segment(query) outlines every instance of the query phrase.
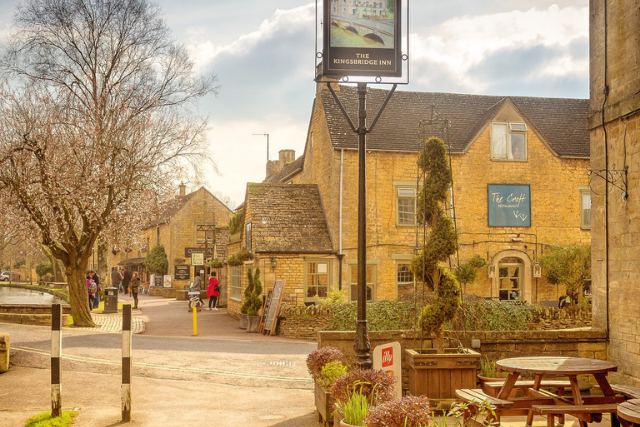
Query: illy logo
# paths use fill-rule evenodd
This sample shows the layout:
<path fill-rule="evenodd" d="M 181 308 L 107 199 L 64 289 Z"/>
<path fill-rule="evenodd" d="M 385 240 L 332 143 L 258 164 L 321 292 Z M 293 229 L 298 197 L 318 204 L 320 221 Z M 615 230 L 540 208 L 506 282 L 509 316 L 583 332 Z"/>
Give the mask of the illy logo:
<path fill-rule="evenodd" d="M 386 367 L 394 365 L 393 364 L 393 347 L 389 347 L 382 350 L 382 368 Z"/>

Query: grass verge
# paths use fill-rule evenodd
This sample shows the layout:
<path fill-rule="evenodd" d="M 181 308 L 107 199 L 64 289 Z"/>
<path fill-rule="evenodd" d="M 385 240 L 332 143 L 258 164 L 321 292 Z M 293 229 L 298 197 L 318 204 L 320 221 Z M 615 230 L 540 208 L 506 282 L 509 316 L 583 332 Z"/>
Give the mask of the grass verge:
<path fill-rule="evenodd" d="M 74 422 L 74 417 L 78 414 L 74 411 L 63 411 L 60 417 L 52 417 L 50 412 L 46 412 L 32 417 L 27 420 L 25 427 L 66 427 L 72 425 Z"/>

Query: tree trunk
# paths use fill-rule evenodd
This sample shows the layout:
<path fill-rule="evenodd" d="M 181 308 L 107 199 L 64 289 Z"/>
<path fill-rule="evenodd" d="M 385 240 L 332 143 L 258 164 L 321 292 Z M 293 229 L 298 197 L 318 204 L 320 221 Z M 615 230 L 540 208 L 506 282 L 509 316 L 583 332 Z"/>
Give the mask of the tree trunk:
<path fill-rule="evenodd" d="M 86 277 L 86 268 L 79 267 L 81 268 L 67 269 L 67 274 L 71 307 L 73 321 L 75 326 L 90 327 L 94 327 L 96 326 L 92 319 L 89 304 L 88 291 Z"/>

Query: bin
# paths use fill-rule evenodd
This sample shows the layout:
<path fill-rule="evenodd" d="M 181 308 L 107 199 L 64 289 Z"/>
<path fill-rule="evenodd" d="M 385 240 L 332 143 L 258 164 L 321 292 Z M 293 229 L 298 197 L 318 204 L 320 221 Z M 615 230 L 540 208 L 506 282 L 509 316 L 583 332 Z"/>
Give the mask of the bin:
<path fill-rule="evenodd" d="M 104 309 L 103 313 L 118 313 L 118 288 L 114 287 L 109 287 L 105 288 L 104 295 Z"/>
<path fill-rule="evenodd" d="M 197 307 L 198 311 L 201 311 L 200 305 L 200 292 L 196 291 L 190 291 L 188 292 L 189 300 L 189 307 L 188 312 L 192 312 L 192 307 L 195 306 Z"/>

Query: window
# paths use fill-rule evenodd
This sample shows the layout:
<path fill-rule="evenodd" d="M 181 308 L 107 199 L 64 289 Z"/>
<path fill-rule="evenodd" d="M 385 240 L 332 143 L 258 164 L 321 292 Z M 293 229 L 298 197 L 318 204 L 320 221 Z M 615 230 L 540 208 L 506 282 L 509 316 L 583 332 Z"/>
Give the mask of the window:
<path fill-rule="evenodd" d="M 493 123 L 491 131 L 491 159 L 518 160 L 527 160 L 527 128 L 525 123 Z"/>
<path fill-rule="evenodd" d="M 196 232 L 196 240 L 197 244 L 204 244 L 205 242 L 205 237 L 206 239 L 208 244 L 213 244 L 214 232 L 213 230 L 206 230 L 198 229 Z M 206 226 L 201 226 L 198 228 L 202 228 Z"/>
<path fill-rule="evenodd" d="M 591 195 L 589 189 L 581 189 L 581 228 L 586 229 L 591 229 Z"/>
<path fill-rule="evenodd" d="M 499 286 L 499 299 L 507 301 L 520 300 L 522 299 L 522 289 L 524 264 L 521 259 L 514 257 L 507 258 L 503 258 L 498 266 L 499 278 L 498 276 Z"/>
<path fill-rule="evenodd" d="M 304 279 L 305 285 L 305 302 L 316 301 L 320 298 L 326 298 L 331 285 L 331 278 L 330 261 L 305 261 L 305 275 Z"/>
<path fill-rule="evenodd" d="M 414 280 L 412 272 L 410 270 L 410 264 L 397 264 L 396 271 L 396 281 L 398 285 L 413 285 Z"/>
<path fill-rule="evenodd" d="M 230 268 L 230 298 L 236 300 L 241 301 L 241 277 L 242 271 L 241 266 L 234 266 Z"/>
<path fill-rule="evenodd" d="M 372 264 L 368 264 L 366 267 L 366 275 L 367 297 L 367 301 L 372 301 L 375 299 L 376 283 L 376 265 Z M 357 284 L 358 272 L 358 268 L 357 264 L 351 264 L 350 267 L 350 297 L 351 301 L 356 301 L 358 298 L 358 288 Z"/>
<path fill-rule="evenodd" d="M 416 217 L 416 188 L 407 188 L 397 187 L 397 213 L 398 211 L 397 222 L 398 225 L 415 225 Z"/>
<path fill-rule="evenodd" d="M 252 226 L 251 222 L 250 222 L 245 225 L 245 246 L 247 250 L 247 251 L 252 252 Z"/>

